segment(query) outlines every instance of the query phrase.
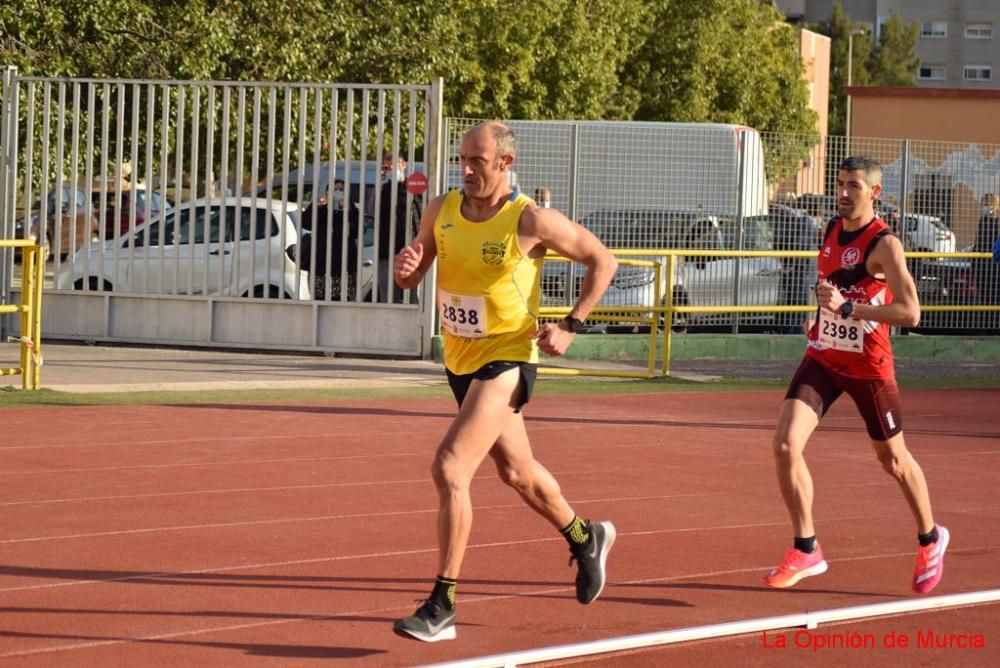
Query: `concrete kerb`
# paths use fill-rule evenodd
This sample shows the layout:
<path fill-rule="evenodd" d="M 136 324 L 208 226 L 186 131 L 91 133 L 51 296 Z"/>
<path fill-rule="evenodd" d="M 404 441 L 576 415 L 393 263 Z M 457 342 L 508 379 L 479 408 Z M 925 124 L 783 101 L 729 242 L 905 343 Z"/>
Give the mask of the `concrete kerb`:
<path fill-rule="evenodd" d="M 672 338 L 672 361 L 684 361 L 700 359 L 739 360 L 796 360 L 802 357 L 805 346 L 805 337 L 797 335 L 742 334 L 683 334 Z M 896 359 L 926 359 L 986 362 L 1000 362 L 1000 337 L 925 336 L 912 334 L 891 337 Z M 648 350 L 648 340 L 645 335 L 613 334 L 578 335 L 565 356 L 565 360 L 595 360 L 629 362 L 646 362 Z M 432 346 L 434 359 L 442 359 L 442 337 L 433 337 Z M 658 356 L 662 356 L 662 337 L 658 342 Z"/>

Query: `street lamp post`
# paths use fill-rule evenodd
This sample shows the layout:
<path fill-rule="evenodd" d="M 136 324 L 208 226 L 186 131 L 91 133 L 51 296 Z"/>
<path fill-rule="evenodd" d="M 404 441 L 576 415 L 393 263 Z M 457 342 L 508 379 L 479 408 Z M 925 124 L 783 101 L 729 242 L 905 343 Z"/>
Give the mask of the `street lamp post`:
<path fill-rule="evenodd" d="M 851 30 L 848 34 L 847 82 L 846 85 L 848 90 L 852 84 L 853 46 L 853 37 L 865 34 L 865 30 L 857 29 Z M 845 122 L 848 153 L 849 149 L 851 133 L 851 95 L 849 90 L 846 93 L 846 115 Z"/>

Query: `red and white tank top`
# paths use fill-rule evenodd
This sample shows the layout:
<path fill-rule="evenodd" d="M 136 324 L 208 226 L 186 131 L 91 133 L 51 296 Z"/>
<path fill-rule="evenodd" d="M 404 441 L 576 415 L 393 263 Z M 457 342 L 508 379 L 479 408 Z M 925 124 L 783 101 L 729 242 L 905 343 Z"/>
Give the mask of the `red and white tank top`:
<path fill-rule="evenodd" d="M 818 307 L 816 323 L 809 334 L 807 353 L 828 368 L 844 376 L 873 379 L 894 379 L 894 366 L 888 324 L 841 317 Z M 893 296 L 884 278 L 876 278 L 867 271 L 866 261 L 880 239 L 892 232 L 883 220 L 876 218 L 863 227 L 853 232 L 844 230 L 842 218 L 837 218 L 829 223 L 817 262 L 819 280 L 826 279 L 838 287 L 846 299 L 856 303 L 876 305 L 887 305 L 893 303 Z"/>

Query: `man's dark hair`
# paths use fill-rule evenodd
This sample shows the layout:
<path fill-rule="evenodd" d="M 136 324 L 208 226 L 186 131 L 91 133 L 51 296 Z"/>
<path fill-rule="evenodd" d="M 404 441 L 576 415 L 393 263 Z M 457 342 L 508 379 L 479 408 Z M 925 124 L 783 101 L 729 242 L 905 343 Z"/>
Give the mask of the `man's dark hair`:
<path fill-rule="evenodd" d="M 865 180 L 870 186 L 881 185 L 883 169 L 880 163 L 875 159 L 869 156 L 850 156 L 843 160 L 839 167 L 840 170 L 847 171 L 863 171 L 865 175 Z"/>

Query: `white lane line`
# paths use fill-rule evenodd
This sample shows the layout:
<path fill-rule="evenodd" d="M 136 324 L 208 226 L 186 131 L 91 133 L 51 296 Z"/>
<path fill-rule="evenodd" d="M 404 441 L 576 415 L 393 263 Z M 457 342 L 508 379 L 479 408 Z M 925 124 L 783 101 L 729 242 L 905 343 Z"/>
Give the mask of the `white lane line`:
<path fill-rule="evenodd" d="M 183 497 L 205 495 L 250 494 L 315 489 L 332 489 L 352 486 L 367 483 L 344 482 L 346 483 L 323 483 L 317 484 L 218 489 L 207 489 L 184 491 L 158 492 L 138 494 L 27 500 L 0 502 L 0 507 L 73 503 L 83 503 L 109 501 Z M 618 497 L 610 500 L 649 499 L 661 499 L 698 496 L 730 495 L 730 490 L 710 492 L 694 492 L 677 494 L 642 496 Z M 593 471 L 568 471 L 554 472 L 555 475 L 566 476 L 589 474 Z M 867 482 L 847 485 L 827 486 L 837 489 L 848 487 L 868 487 L 876 484 Z M 428 482 L 427 477 L 413 480 L 387 481 L 381 484 L 424 482 Z M 488 476 L 484 475 L 476 477 L 477 481 L 490 479 L 498 481 L 497 475 Z M 605 499 L 597 499 L 590 501 L 574 499 L 573 503 L 597 502 Z M 524 503 L 517 503 L 507 507 L 522 507 Z"/>
<path fill-rule="evenodd" d="M 304 615 L 300 618 L 288 619 L 265 620 L 240 624 L 226 625 L 153 635 L 104 639 L 2 653 L 0 658 L 8 658 L 79 650 L 136 643 L 169 641 L 178 638 L 195 637 L 213 633 L 219 633 L 303 622 L 328 621 L 347 616 L 365 616 L 401 611 L 409 611 L 412 607 L 393 606 L 389 607 L 347 611 L 326 615 Z M 509 594 L 487 595 L 462 599 L 462 606 L 524 597 L 543 596 L 572 591 L 572 586 L 541 589 Z M 769 566 L 724 570 L 613 584 L 620 586 L 658 581 L 672 581 L 765 571 Z M 912 556 L 912 552 L 835 559 L 830 561 L 845 562 L 867 559 Z M 424 553 L 432 550 L 412 550 L 378 555 L 367 555 L 366 558 L 390 555 L 406 555 Z M 340 560 L 336 557 L 296 562 L 285 562 L 281 565 Z M 145 576 L 133 576 L 115 579 L 115 581 L 156 577 L 156 573 Z M 515 543 L 501 543 L 468 547 L 487 547 L 537 541 L 519 541 Z M 192 573 L 205 573 L 238 568 L 198 571 Z M 957 553 L 978 550 L 971 548 L 967 550 L 952 550 Z M 809 615 L 821 615 L 823 611 L 815 611 Z M 259 566 L 246 566 L 241 568 L 253 568 Z"/>
<path fill-rule="evenodd" d="M 335 461 L 367 461 L 393 457 L 433 457 L 431 451 L 415 452 L 314 457 L 200 461 L 190 462 L 185 461 L 157 464 L 134 464 L 115 466 L 64 468 L 57 469 L 0 471 L 0 476 L 17 477 L 112 471 L 176 469 L 190 467 L 211 467 L 256 466 L 265 464 L 296 463 Z M 744 467 L 746 462 L 734 461 L 710 461 L 702 464 L 687 461 L 676 464 L 657 464 L 654 468 L 649 465 L 629 467 L 616 467 L 615 472 L 630 471 L 670 470 L 728 466 Z M 857 453 L 828 455 L 817 452 L 810 461 L 838 461 L 859 459 L 863 456 Z M 729 453 L 722 452 L 705 455 L 695 455 L 690 452 L 667 452 L 668 455 L 680 457 L 697 456 L 701 459 L 711 458 L 732 459 Z M 868 454 L 865 458 L 873 460 L 873 455 Z M 634 444 L 621 447 L 635 448 Z M 585 469 L 594 473 L 595 468 Z"/>
<path fill-rule="evenodd" d="M 375 518 L 432 513 L 438 512 L 438 507 L 405 511 L 388 511 L 384 512 L 313 516 L 246 521 L 167 526 L 75 534 L 9 539 L 0 540 L 0 544 L 15 544 L 62 540 L 175 531 L 198 530 L 213 528 L 227 528 L 305 522 L 368 518 Z M 599 502 L 610 503 L 643 500 L 655 500 L 712 495 L 717 496 L 729 493 L 720 491 L 706 494 L 701 492 L 669 495 L 643 496 L 609 498 L 590 500 L 577 500 L 573 503 L 580 505 Z M 523 507 L 523 502 L 474 507 L 476 511 L 496 510 Z M 426 483 L 427 479 L 423 478 L 416 481 L 409 481 Z"/>
<path fill-rule="evenodd" d="M 938 596 L 795 613 L 777 616 L 748 619 L 627 636 L 622 636 L 593 641 L 573 643 L 433 664 L 426 668 L 506 668 L 556 660 L 621 652 L 628 650 L 690 642 L 697 640 L 716 639 L 770 631 L 782 631 L 794 628 L 816 629 L 821 624 L 837 623 L 842 621 L 892 617 L 930 611 L 995 603 L 1000 601 L 1000 589 L 993 589 Z"/>
<path fill-rule="evenodd" d="M 238 442 L 279 441 L 286 440 L 299 442 L 303 440 L 328 441 L 354 439 L 361 441 L 372 437 L 372 430 L 359 431 L 300 433 L 264 434 L 200 437 L 175 437 L 159 439 L 115 441 L 110 442 L 106 441 L 90 443 L 71 442 L 22 445 L 8 445 L 0 446 L 0 451 L 59 449 L 76 449 L 126 447 L 133 449 L 149 446 L 177 446 L 221 442 L 229 443 Z M 380 436 L 413 436 L 412 429 L 387 432 L 379 431 Z"/>
<path fill-rule="evenodd" d="M 0 593 L 6 592 L 92 584 L 112 583 L 139 579 L 160 578 L 169 579 L 207 573 L 214 573 L 332 562 L 432 553 L 437 551 L 437 546 L 410 550 L 332 556 L 309 559 L 249 564 L 183 571 L 132 574 L 120 577 L 77 580 L 4 588 L 0 588 Z M 646 536 L 721 530 L 752 529 L 787 525 L 787 520 L 727 525 L 723 526 L 715 525 L 664 529 L 621 533 L 620 536 Z M 484 549 L 562 541 L 557 535 L 537 538 L 474 544 L 470 544 L 467 549 Z M 826 522 L 851 522 L 870 518 L 867 515 L 834 518 Z M 413 514 L 438 512 L 435 508 L 388 514 Z M 911 552 L 880 556 L 899 556 L 903 554 L 913 556 Z M 863 557 L 850 557 L 843 560 L 856 560 Z M 478 510 L 487 510 L 493 507 L 483 507 Z M 949 553 L 962 551 L 953 549 Z"/>
<path fill-rule="evenodd" d="M 342 555 L 276 562 L 268 562 L 174 572 L 146 573 L 131 574 L 118 577 L 67 581 L 15 587 L 0 588 L 0 593 L 71 586 L 112 583 L 161 578 L 170 580 L 203 574 L 232 572 L 237 571 L 338 562 L 362 559 L 364 560 L 432 553 L 437 553 L 437 547 L 363 554 Z M 486 549 L 562 541 L 562 537 L 548 537 L 487 543 L 469 544 L 468 549 Z M 740 525 L 745 528 L 786 525 L 787 521 L 769 523 Z M 679 530 L 666 529 L 658 531 L 640 532 L 635 535 L 663 534 L 675 532 Z M 717 527 L 703 527 L 699 530 L 711 530 Z M 412 512 L 437 512 L 436 508 L 432 511 L 421 510 Z M 692 528 L 681 531 L 698 531 L 699 529 Z M 859 518 L 844 518 L 851 521 Z M 632 532 L 618 535 L 633 535 Z"/>
<path fill-rule="evenodd" d="M 136 464 L 117 466 L 70 468 L 23 471 L 0 471 L 0 476 L 21 477 L 32 475 L 50 475 L 68 473 L 80 473 L 110 471 L 164 469 L 191 467 L 228 466 L 252 466 L 264 464 L 359 460 L 369 460 L 374 457 L 370 455 L 355 455 L 295 458 L 283 458 L 240 460 L 189 462 L 176 462 L 161 464 Z M 381 453 L 375 458 L 404 457 L 429 457 L 433 454 L 429 452 Z"/>

